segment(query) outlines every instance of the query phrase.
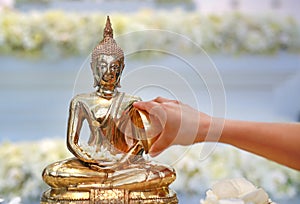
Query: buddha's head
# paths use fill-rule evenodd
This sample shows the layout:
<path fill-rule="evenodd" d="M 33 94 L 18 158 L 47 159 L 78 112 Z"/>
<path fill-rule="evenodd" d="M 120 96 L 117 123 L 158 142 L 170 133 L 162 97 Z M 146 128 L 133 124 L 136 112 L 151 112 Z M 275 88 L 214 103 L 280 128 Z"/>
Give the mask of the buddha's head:
<path fill-rule="evenodd" d="M 103 93 L 112 94 L 116 92 L 116 88 L 120 86 L 120 79 L 124 66 L 124 55 L 123 51 L 117 44 L 113 38 L 113 32 L 110 21 L 109 17 L 107 17 L 106 25 L 104 31 L 103 35 L 103 39 L 94 49 L 92 53 L 91 66 L 94 78 L 94 87 L 97 87 L 99 92 Z"/>

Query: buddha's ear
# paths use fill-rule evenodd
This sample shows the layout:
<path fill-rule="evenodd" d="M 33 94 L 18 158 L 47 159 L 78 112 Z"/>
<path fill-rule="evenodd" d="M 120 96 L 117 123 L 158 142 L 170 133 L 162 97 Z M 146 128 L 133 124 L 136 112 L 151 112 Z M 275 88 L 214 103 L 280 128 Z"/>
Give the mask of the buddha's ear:
<path fill-rule="evenodd" d="M 120 81 L 122 74 L 123 71 L 125 66 L 124 62 L 124 58 L 121 62 L 120 71 L 117 83 L 116 83 L 118 88 L 121 88 Z"/>
<path fill-rule="evenodd" d="M 125 67 L 125 65 L 123 61 L 121 68 L 121 75 L 123 71 Z"/>
<path fill-rule="evenodd" d="M 92 63 L 92 61 L 90 64 L 93 75 L 94 81 L 94 85 L 93 86 L 94 88 L 98 86 L 99 84 L 100 79 L 98 74 L 97 73 L 96 67 L 96 63 Z"/>
<path fill-rule="evenodd" d="M 125 68 L 124 57 L 121 57 L 119 61 L 121 62 L 121 74 L 124 68 Z"/>
<path fill-rule="evenodd" d="M 120 81 L 121 76 L 122 72 L 122 70 L 121 70 L 119 75 L 118 80 L 116 83 L 116 86 L 119 88 L 121 88 Z"/>

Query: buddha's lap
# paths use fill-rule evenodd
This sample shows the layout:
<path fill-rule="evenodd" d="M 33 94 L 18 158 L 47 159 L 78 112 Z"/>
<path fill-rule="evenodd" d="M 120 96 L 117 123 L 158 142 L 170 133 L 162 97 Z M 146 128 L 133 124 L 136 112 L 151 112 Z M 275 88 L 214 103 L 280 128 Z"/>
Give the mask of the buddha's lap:
<path fill-rule="evenodd" d="M 72 158 L 62 161 L 53 163 L 46 167 L 43 173 L 43 178 L 46 183 L 52 187 L 56 188 L 74 186 L 83 183 L 86 185 L 93 184 L 98 184 L 111 186 L 112 185 L 116 187 L 130 185 L 133 183 L 141 183 L 137 185 L 137 189 L 140 186 L 142 188 L 149 183 L 149 186 L 167 186 L 175 180 L 175 171 L 171 168 L 163 165 L 150 162 L 146 161 L 142 163 L 133 163 L 129 165 L 126 165 L 126 168 L 117 170 L 116 171 L 112 170 L 95 170 L 89 167 L 91 166 L 85 164 L 76 158 Z"/>

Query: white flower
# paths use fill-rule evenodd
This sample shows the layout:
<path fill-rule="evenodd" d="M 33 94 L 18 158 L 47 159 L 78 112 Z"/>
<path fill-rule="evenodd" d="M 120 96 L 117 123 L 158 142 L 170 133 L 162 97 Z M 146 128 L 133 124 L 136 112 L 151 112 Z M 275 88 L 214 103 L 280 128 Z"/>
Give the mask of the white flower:
<path fill-rule="evenodd" d="M 209 186 L 213 186 L 211 191 L 208 191 L 205 201 L 209 204 L 221 201 L 213 191 L 220 192 L 220 196 L 226 193 L 234 192 L 240 195 L 234 202 L 247 201 L 248 198 L 253 199 L 253 195 L 264 195 L 262 191 L 258 189 L 249 193 L 247 192 L 254 188 L 253 185 L 244 185 L 240 188 L 237 182 L 228 186 L 238 186 L 229 192 L 220 190 L 219 186 L 211 184 L 218 180 L 237 177 L 244 177 L 260 186 L 264 188 L 274 200 L 284 197 L 287 199 L 299 194 L 300 176 L 299 172 L 295 171 L 254 155 L 226 145 L 218 145 L 209 157 L 203 161 L 200 160 L 200 150 L 204 144 L 199 144 L 187 149 L 182 147 L 172 147 L 160 156 L 160 162 L 171 165 L 176 169 L 177 177 L 171 187 L 180 194 L 195 195 L 199 195 L 206 190 Z M 65 141 L 61 139 L 48 139 L 39 141 L 15 143 L 4 143 L 0 144 L 0 197 L 6 201 L 16 197 L 20 197 L 25 201 L 38 201 L 40 197 L 41 192 L 47 188 L 41 177 L 42 170 L 49 164 L 67 158 L 71 156 L 65 145 Z M 97 152 L 95 148 L 87 146 L 85 151 L 89 151 L 99 158 L 109 158 L 114 161 L 118 161 L 121 155 L 111 155 L 107 149 L 102 148 Z M 224 199 L 220 202 L 229 202 L 228 199 Z M 234 200 L 229 199 L 231 203 Z"/>
<path fill-rule="evenodd" d="M 123 154 L 113 154 L 104 147 L 102 145 L 99 150 L 96 146 L 91 146 L 87 144 L 81 144 L 81 147 L 83 150 L 85 152 L 93 158 L 97 160 L 106 160 L 114 162 L 118 161 L 122 158 Z"/>
<path fill-rule="evenodd" d="M 212 186 L 211 190 L 208 190 L 206 194 L 206 199 L 199 202 L 202 204 L 267 204 L 269 200 L 267 193 L 262 189 L 260 188 L 257 189 L 254 185 L 245 179 L 243 178 L 235 178 L 237 179 L 232 179 L 228 180 L 220 181 Z"/>
<path fill-rule="evenodd" d="M 21 198 L 20 197 L 16 197 L 12 199 L 8 204 L 21 204 Z"/>
<path fill-rule="evenodd" d="M 254 52 L 261 52 L 267 49 L 268 45 L 267 43 L 268 43 L 266 36 L 262 33 L 258 31 L 250 31 L 246 37 L 245 42 L 244 40 L 245 46 L 249 51 Z"/>
<path fill-rule="evenodd" d="M 131 32 L 152 29 L 162 29 L 181 34 L 201 45 L 205 50 L 210 51 L 233 53 L 267 53 L 278 51 L 282 48 L 293 51 L 300 51 L 300 37 L 299 25 L 294 21 L 290 19 L 283 19 L 259 16 L 261 17 L 229 14 L 221 16 L 212 15 L 208 16 L 177 10 L 171 13 L 167 12 L 154 12 L 150 10 L 144 10 L 139 12 L 127 15 L 121 14 L 114 14 L 113 25 L 115 32 L 115 36 L 122 34 L 134 36 Z M 51 49 L 68 54 L 78 53 L 83 54 L 89 53 L 99 39 L 93 36 L 98 36 L 102 29 L 97 25 L 106 18 L 101 14 L 68 13 L 57 11 L 51 11 L 43 13 L 35 12 L 25 14 L 11 11 L 0 12 L 0 51 L 3 47 L 4 49 L 13 52 L 16 50 L 25 52 L 38 51 L 42 52 Z M 145 35 L 139 35 L 132 41 L 126 41 L 127 38 L 123 36 L 124 42 L 119 42 L 125 51 L 135 51 L 148 45 L 152 47 L 166 49 L 170 46 L 181 48 L 187 51 L 193 50 L 194 44 L 183 39 L 169 39 L 167 35 L 147 35 L 145 31 Z M 172 16 L 176 16 L 175 20 Z"/>

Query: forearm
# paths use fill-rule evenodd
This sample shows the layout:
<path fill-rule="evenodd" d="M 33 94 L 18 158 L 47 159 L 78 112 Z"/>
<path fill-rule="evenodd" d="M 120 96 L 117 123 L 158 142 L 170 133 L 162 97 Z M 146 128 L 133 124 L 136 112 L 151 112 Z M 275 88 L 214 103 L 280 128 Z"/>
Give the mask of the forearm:
<path fill-rule="evenodd" d="M 70 106 L 68 123 L 67 138 L 67 146 L 70 152 L 76 157 L 81 160 L 85 162 L 95 162 L 88 153 L 84 152 L 82 148 L 79 145 L 79 135 L 81 130 L 82 124 L 84 119 L 86 119 L 85 113 L 80 103 L 73 99 L 71 102 Z"/>
<path fill-rule="evenodd" d="M 225 120 L 224 128 L 220 138 L 220 142 L 230 144 L 244 150 L 248 151 L 293 168 L 300 170 L 300 124 L 294 123 L 273 123 L 253 122 L 239 121 L 229 120 Z"/>
<path fill-rule="evenodd" d="M 165 149 L 172 145 L 178 144 L 183 145 L 190 145 L 194 143 L 205 142 L 220 142 L 230 144 L 250 152 L 260 155 L 269 159 L 296 169 L 300 170 L 300 123 L 271 123 L 249 122 L 227 120 L 220 118 L 214 118 L 191 107 L 179 102 L 159 97 L 149 102 L 139 102 L 134 104 L 135 107 L 144 110 L 160 119 L 163 123 L 163 130 L 159 135 L 157 140 L 150 149 L 150 154 L 154 157 Z"/>

